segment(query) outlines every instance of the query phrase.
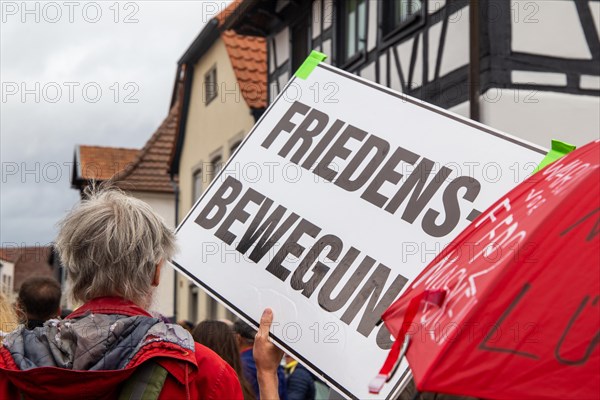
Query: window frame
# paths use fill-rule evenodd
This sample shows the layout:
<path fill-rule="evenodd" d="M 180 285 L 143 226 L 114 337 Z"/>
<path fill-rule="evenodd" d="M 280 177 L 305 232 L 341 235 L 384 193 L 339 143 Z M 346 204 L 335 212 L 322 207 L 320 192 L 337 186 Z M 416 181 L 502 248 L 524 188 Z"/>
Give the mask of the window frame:
<path fill-rule="evenodd" d="M 338 29 L 337 41 L 339 45 L 337 47 L 338 63 L 341 68 L 345 69 L 366 59 L 369 23 L 369 0 L 356 0 L 357 4 L 355 16 L 355 44 L 357 48 L 355 53 L 348 57 L 347 52 L 348 48 L 347 43 L 347 10 L 348 4 L 347 0 L 338 2 L 339 6 Z M 358 50 L 358 44 L 360 42 L 359 33 L 359 24 L 360 20 L 359 16 L 358 7 L 358 2 L 363 2 L 365 7 L 364 20 L 364 32 L 365 32 L 363 48 Z"/>
<path fill-rule="evenodd" d="M 202 167 L 199 166 L 192 169 L 192 204 L 196 204 L 194 203 L 202 196 L 203 190 L 203 186 L 204 181 L 203 172 L 204 172 Z M 196 185 L 197 181 L 196 178 L 199 177 L 200 185 L 199 189 L 200 189 L 199 195 L 196 197 L 197 186 Z"/>
<path fill-rule="evenodd" d="M 228 160 L 232 157 L 235 152 L 243 142 L 245 138 L 245 136 L 244 131 L 240 131 L 240 132 L 228 140 L 228 147 L 229 155 Z"/>
<path fill-rule="evenodd" d="M 200 300 L 200 290 L 196 284 L 189 282 L 188 287 L 188 319 L 195 325 L 198 318 L 198 313 L 199 309 L 198 304 Z"/>
<path fill-rule="evenodd" d="M 216 63 L 204 74 L 204 102 L 206 106 L 210 103 L 216 98 L 218 97 L 217 69 Z M 213 92 L 210 92 L 208 86 L 209 86 L 207 82 L 212 75 L 214 79 L 214 88 Z"/>
<path fill-rule="evenodd" d="M 210 157 L 210 181 L 212 182 L 222 170 L 224 166 L 225 162 L 222 152 L 220 152 Z M 220 164 L 217 171 L 216 165 Z"/>
<path fill-rule="evenodd" d="M 381 23 L 382 31 L 382 42 L 385 42 L 401 36 L 405 33 L 409 33 L 414 30 L 409 28 L 421 27 L 425 21 L 424 17 L 426 12 L 427 1 L 421 0 L 421 7 L 418 13 L 414 14 L 410 14 L 412 7 L 412 3 L 417 0 L 409 0 L 410 7 L 408 12 L 410 15 L 403 21 L 396 26 L 393 18 L 395 11 L 394 7 L 397 0 L 393 0 L 391 1 L 387 1 L 383 3 L 381 11 L 382 15 Z"/>
<path fill-rule="evenodd" d="M 292 73 L 297 70 L 303 63 L 310 53 L 312 45 L 311 25 L 312 23 L 311 15 L 312 7 L 301 12 L 297 20 L 288 27 L 289 31 L 289 60 Z M 306 55 L 302 57 L 298 58 L 298 54 L 294 50 L 298 41 L 302 41 L 306 47 Z M 298 34 L 302 33 L 304 37 Z"/>
<path fill-rule="evenodd" d="M 220 303 L 211 296 L 208 294 L 206 294 L 207 299 L 206 306 L 206 313 L 207 319 L 215 320 L 218 319 L 219 309 L 219 305 Z"/>

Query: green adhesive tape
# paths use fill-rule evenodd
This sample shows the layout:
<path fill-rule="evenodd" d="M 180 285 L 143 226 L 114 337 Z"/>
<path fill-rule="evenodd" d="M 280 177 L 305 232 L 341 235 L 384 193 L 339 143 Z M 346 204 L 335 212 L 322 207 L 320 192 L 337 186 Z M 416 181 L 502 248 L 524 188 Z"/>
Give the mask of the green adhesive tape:
<path fill-rule="evenodd" d="M 551 145 L 551 149 L 540 163 L 533 172 L 533 174 L 537 173 L 540 170 L 571 152 L 576 149 L 576 146 L 563 142 L 556 140 L 552 140 Z"/>
<path fill-rule="evenodd" d="M 295 73 L 295 76 L 303 80 L 307 79 L 320 62 L 324 61 L 328 56 L 317 51 L 313 50 L 302 64 Z"/>

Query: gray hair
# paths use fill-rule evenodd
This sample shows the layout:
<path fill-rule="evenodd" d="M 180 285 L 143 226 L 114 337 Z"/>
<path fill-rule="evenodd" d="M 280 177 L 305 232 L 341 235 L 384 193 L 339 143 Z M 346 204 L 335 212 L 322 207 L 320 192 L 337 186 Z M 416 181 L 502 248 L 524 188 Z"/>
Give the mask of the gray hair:
<path fill-rule="evenodd" d="M 98 189 L 92 188 L 86 191 L 87 198 L 74 208 L 59 224 L 60 231 L 55 244 L 62 264 L 66 267 L 71 284 L 71 296 L 76 301 L 86 302 L 94 298 L 104 296 L 121 296 L 143 307 L 150 307 L 153 291 L 152 283 L 156 266 L 162 261 L 171 259 L 176 249 L 175 238 L 173 233 L 147 203 L 128 195 L 113 187 L 102 187 Z"/>

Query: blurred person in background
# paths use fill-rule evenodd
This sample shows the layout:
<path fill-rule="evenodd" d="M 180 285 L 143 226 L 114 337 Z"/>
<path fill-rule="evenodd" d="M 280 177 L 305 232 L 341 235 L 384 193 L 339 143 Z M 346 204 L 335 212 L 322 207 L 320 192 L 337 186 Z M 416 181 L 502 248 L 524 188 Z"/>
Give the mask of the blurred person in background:
<path fill-rule="evenodd" d="M 192 333 L 194 329 L 194 325 L 191 321 L 187 320 L 181 320 L 177 322 L 177 323 L 185 329 L 191 334 Z"/>
<path fill-rule="evenodd" d="M 286 354 L 285 359 L 286 363 L 285 368 L 287 392 L 288 400 L 327 400 L 330 396 L 330 390 L 328 386 L 319 379 L 310 371 L 291 356 Z"/>
<path fill-rule="evenodd" d="M 163 322 L 148 313 L 164 262 L 172 257 L 176 248 L 174 234 L 152 210 L 147 203 L 110 188 L 86 190 L 86 198 L 67 215 L 61 223 L 56 246 L 71 283 L 72 298 L 84 304 L 64 320 L 54 320 L 30 331 L 21 326 L 5 337 L 0 352 L 0 399 L 60 399 L 65 400 L 139 398 L 160 400 L 171 399 L 243 399 L 241 387 L 234 370 L 213 351 L 195 342 L 190 333 L 178 325 Z"/>
<path fill-rule="evenodd" d="M 315 400 L 315 378 L 312 373 L 290 356 L 286 354 L 285 359 L 286 363 L 285 367 L 287 392 L 288 400 Z"/>
<path fill-rule="evenodd" d="M 257 373 L 257 364 L 255 360 L 253 349 L 255 342 L 255 338 L 258 337 L 257 332 L 248 324 L 241 320 L 235 321 L 233 329 L 237 340 L 241 358 L 244 375 L 252 387 L 257 399 L 261 399 L 259 380 L 259 376 Z M 276 371 L 277 375 L 278 389 L 278 395 L 280 400 L 287 400 L 285 376 L 283 368 L 279 363 Z M 283 356 L 283 352 L 277 361 L 280 363 Z M 271 396 L 263 399 L 266 400 L 271 400 Z"/>
<path fill-rule="evenodd" d="M 241 384 L 244 397 L 245 400 L 256 400 L 253 389 L 245 378 L 242 369 L 240 354 L 234 333 L 229 325 L 222 321 L 206 320 L 197 325 L 193 332 L 193 337 L 195 341 L 209 348 L 214 351 L 230 365 L 236 372 Z"/>
<path fill-rule="evenodd" d="M 8 301 L 4 294 L 0 293 L 0 338 L 17 328 L 18 323 L 17 316 L 15 312 L 14 308 Z"/>
<path fill-rule="evenodd" d="M 57 317 L 61 315 L 60 303 L 62 294 L 60 285 L 55 279 L 48 277 L 32 277 L 25 280 L 20 287 L 17 300 L 17 307 L 21 315 L 21 322 L 30 330 L 43 325 L 46 321 Z"/>

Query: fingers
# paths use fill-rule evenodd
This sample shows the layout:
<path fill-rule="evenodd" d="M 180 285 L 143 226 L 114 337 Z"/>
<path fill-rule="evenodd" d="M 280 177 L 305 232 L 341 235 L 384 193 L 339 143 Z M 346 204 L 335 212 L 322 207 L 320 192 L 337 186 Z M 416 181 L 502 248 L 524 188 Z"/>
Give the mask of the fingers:
<path fill-rule="evenodd" d="M 270 308 L 266 308 L 263 312 L 263 313 L 260 320 L 259 329 L 257 335 L 257 337 L 262 337 L 266 338 L 268 337 L 270 328 L 273 321 L 273 313 L 271 309 Z"/>

